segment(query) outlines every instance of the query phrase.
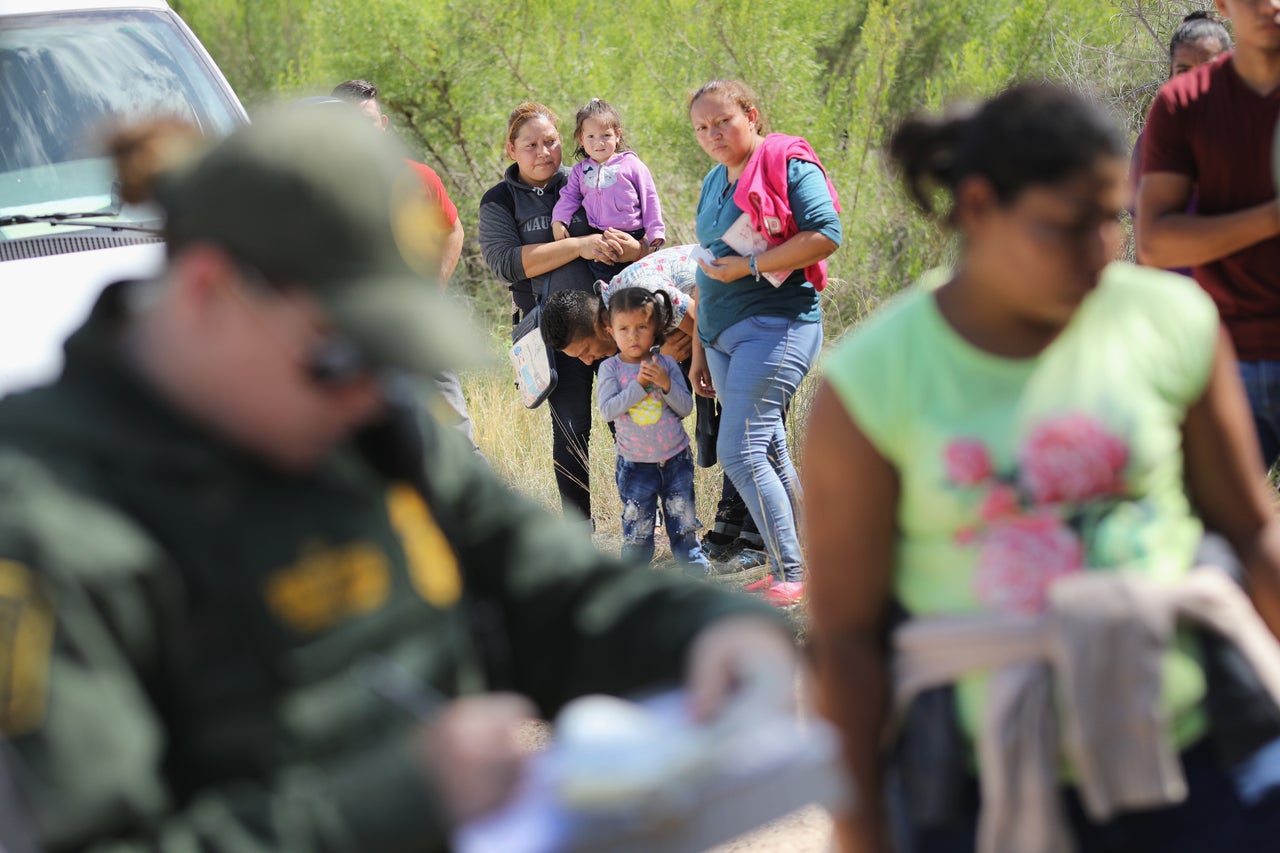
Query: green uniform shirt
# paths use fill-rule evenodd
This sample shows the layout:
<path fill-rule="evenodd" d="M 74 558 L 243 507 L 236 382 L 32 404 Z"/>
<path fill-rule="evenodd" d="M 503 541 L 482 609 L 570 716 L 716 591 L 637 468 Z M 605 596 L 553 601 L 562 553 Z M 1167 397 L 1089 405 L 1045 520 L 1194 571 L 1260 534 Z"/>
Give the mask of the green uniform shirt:
<path fill-rule="evenodd" d="M 371 686 L 371 673 L 432 685 L 447 695 L 481 687 L 480 657 L 468 617 L 478 606 L 496 617 L 511 688 L 530 695 L 547 714 L 582 692 L 620 692 L 679 678 L 688 641 L 709 620 L 759 608 L 747 598 L 602 558 L 587 539 L 512 492 L 451 431 L 423 419 L 425 492 L 382 476 L 349 446 L 306 475 L 281 474 L 215 439 L 168 408 L 123 364 L 118 339 L 126 315 L 125 285 L 110 288 L 68 346 L 66 372 L 55 385 L 0 401 L 0 727 L 15 747 L 18 783 L 29 799 L 40 835 L 49 849 L 369 851 L 441 849 L 449 829 L 411 758 L 418 722 Z"/>

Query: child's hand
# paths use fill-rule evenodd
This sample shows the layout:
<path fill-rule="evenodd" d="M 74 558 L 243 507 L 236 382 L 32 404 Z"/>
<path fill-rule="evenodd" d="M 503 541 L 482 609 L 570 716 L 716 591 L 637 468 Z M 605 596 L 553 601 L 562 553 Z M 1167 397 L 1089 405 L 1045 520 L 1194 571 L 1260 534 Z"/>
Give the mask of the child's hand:
<path fill-rule="evenodd" d="M 551 226 L 554 238 L 557 241 L 563 240 L 569 238 L 569 232 L 566 223 L 557 221 L 553 221 Z"/>
<path fill-rule="evenodd" d="M 671 378 L 661 363 L 653 358 L 644 362 L 641 367 L 637 379 L 641 384 L 647 386 L 651 384 L 660 388 L 664 394 L 669 392 L 671 387 Z"/>

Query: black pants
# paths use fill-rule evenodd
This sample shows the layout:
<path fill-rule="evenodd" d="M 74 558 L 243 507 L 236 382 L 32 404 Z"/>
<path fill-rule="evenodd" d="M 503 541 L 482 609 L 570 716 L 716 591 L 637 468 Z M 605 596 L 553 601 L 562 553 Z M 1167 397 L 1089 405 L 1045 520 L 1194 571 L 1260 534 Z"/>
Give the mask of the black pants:
<path fill-rule="evenodd" d="M 632 262 L 607 263 L 595 260 L 588 260 L 587 264 L 595 281 L 609 282 Z M 644 228 L 627 232 L 643 244 L 645 235 Z M 600 229 L 591 228 L 590 233 L 598 234 L 603 233 Z"/>
<path fill-rule="evenodd" d="M 749 513 L 746 504 L 726 474 L 722 479 L 721 497 L 717 507 L 713 531 L 732 538 L 742 536 L 754 545 L 762 545 L 764 541 L 760 537 L 756 523 Z M 717 399 L 695 396 L 696 421 L 695 430 L 695 441 L 697 449 L 697 462 L 700 467 L 710 467 L 717 462 L 716 444 L 718 439 L 721 410 Z M 689 367 L 684 367 L 687 381 Z"/>
<path fill-rule="evenodd" d="M 557 386 L 547 400 L 551 412 L 552 456 L 557 487 L 563 510 L 575 509 L 586 518 L 591 518 L 589 463 L 589 451 L 592 415 L 592 390 L 597 366 L 588 366 L 578 359 L 556 352 Z"/>

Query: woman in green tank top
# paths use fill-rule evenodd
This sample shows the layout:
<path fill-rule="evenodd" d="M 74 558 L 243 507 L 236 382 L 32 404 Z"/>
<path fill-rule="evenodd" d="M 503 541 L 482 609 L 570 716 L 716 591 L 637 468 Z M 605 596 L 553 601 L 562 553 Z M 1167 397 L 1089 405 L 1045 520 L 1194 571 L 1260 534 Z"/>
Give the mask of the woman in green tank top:
<path fill-rule="evenodd" d="M 932 737 L 956 729 L 960 782 L 944 828 L 922 818 L 921 802 L 882 793 L 883 742 L 891 674 L 885 639 L 894 612 L 914 621 L 966 614 L 1038 618 L 1053 583 L 1079 572 L 1123 572 L 1174 586 L 1194 565 L 1205 527 L 1223 535 L 1243 564 L 1252 601 L 1273 633 L 1280 625 L 1280 533 L 1266 485 L 1256 475 L 1257 444 L 1231 350 L 1209 298 L 1187 279 L 1115 262 L 1123 239 L 1119 218 L 1128 203 L 1124 138 L 1100 109 L 1071 92 L 1044 84 L 1015 87 L 971 112 L 908 120 L 895 132 L 890 148 L 913 198 L 930 214 L 939 190 L 952 202 L 944 220 L 960 234 L 962 250 L 955 269 L 935 271 L 882 307 L 831 355 L 807 428 L 804 479 L 812 625 L 824 711 L 844 730 L 849 768 L 858 786 L 858 809 L 837 822 L 844 850 L 889 850 L 885 801 L 905 804 L 893 834 L 899 851 L 974 850 L 982 787 L 973 776 L 974 738 L 989 708 L 986 675 L 958 677 Z M 1062 784 L 1061 797 L 1075 843 L 1085 850 L 1273 850 L 1280 809 L 1244 802 L 1213 751 L 1203 748 L 1218 724 L 1205 709 L 1211 692 L 1200 647 L 1180 634 L 1163 654 L 1158 712 L 1180 757 L 1192 795 L 1175 806 L 1098 821 L 1084 816 L 1073 783 Z M 1006 838 L 986 839 L 980 849 L 1027 851 Z M 944 757 L 929 747 L 924 771 L 942 776 Z M 1269 782 L 1280 782 L 1280 761 L 1263 765 Z M 1042 850 L 1065 849 L 1046 838 Z"/>

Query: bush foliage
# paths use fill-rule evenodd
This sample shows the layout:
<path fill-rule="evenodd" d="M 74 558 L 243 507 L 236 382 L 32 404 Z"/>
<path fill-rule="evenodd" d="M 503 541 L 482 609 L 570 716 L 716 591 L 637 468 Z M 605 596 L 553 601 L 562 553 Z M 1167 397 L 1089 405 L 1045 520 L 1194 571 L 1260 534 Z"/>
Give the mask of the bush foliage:
<path fill-rule="evenodd" d="M 822 157 L 843 200 L 844 245 L 830 261 L 834 284 L 827 299 L 829 334 L 833 337 L 875 302 L 947 256 L 948 240 L 940 230 L 914 213 L 884 166 L 880 147 L 897 120 L 913 110 L 936 108 L 959 98 L 979 98 L 1020 79 L 1054 78 L 1098 93 L 1135 132 L 1151 96 L 1165 75 L 1164 46 L 1182 14 L 1210 3 L 1169 0 L 775 0 L 636 0 L 625 7 L 569 0 L 174 0 L 172 4 L 200 36 L 249 107 L 273 99 L 323 93 L 345 78 L 362 77 L 376 82 L 404 140 L 440 172 L 461 213 L 469 238 L 456 283 L 496 317 L 504 311 L 506 291 L 487 274 L 474 242 L 478 199 L 506 167 L 501 145 L 507 115 L 518 102 L 539 99 L 561 114 L 566 143 L 572 132 L 572 112 L 590 97 L 605 97 L 620 109 L 630 144 L 652 168 L 663 200 L 670 240 L 693 241 L 692 221 L 701 179 L 711 165 L 689 131 L 685 99 L 695 87 L 715 77 L 740 78 L 756 89 L 773 129 L 805 136 Z"/>

